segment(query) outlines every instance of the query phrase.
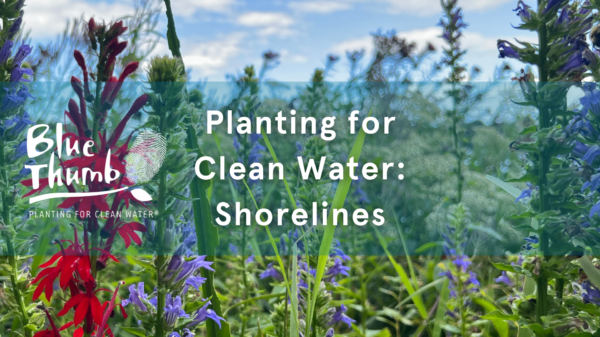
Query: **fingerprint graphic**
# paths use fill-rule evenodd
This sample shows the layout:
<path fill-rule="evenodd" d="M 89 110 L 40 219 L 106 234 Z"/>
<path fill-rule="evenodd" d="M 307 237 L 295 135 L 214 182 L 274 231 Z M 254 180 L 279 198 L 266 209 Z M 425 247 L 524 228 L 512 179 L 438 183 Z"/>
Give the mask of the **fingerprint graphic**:
<path fill-rule="evenodd" d="M 166 154 L 166 140 L 164 136 L 152 130 L 145 130 L 139 134 L 125 159 L 126 163 L 126 177 L 137 185 L 150 181 L 158 172 L 164 161 Z M 134 189 L 130 192 L 140 201 L 150 201 L 151 197 L 148 193 L 141 189 Z"/>

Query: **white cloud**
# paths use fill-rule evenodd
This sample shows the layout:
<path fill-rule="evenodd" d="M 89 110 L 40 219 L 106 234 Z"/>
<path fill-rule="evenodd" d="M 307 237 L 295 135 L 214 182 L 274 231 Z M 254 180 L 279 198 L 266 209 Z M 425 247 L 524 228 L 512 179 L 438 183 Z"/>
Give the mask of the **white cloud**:
<path fill-rule="evenodd" d="M 364 49 L 366 55 L 371 55 L 373 51 L 373 44 L 371 36 L 364 36 L 364 37 L 343 41 L 335 44 L 330 48 L 331 52 L 337 55 L 345 55 L 346 51 L 358 51 Z"/>
<path fill-rule="evenodd" d="M 345 4 L 350 3 L 364 3 L 368 5 L 377 3 L 387 5 L 382 10 L 396 14 L 406 14 L 422 16 L 428 16 L 442 13 L 439 0 L 337 0 Z M 513 2 L 513 0 L 463 0 L 458 3 L 465 11 L 473 11 L 480 12 L 492 9 L 509 2 Z M 381 7 L 377 5 L 374 7 Z"/>
<path fill-rule="evenodd" d="M 212 12 L 216 12 L 225 13 L 230 11 L 232 6 L 236 3 L 235 0 L 176 0 L 171 2 L 174 14 L 186 17 L 190 17 L 200 10 Z"/>
<path fill-rule="evenodd" d="M 68 19 L 78 18 L 83 14 L 88 18 L 93 16 L 99 19 L 103 19 L 107 21 L 128 15 L 133 14 L 133 10 L 132 6 L 123 4 L 122 2 L 114 3 L 99 1 L 92 3 L 74 0 L 55 0 L 51 1 L 45 0 L 28 0 L 26 5 L 24 18 L 27 29 L 31 29 L 32 38 L 46 38 L 55 36 L 63 31 Z"/>
<path fill-rule="evenodd" d="M 304 2 L 290 2 L 289 7 L 300 12 L 326 14 L 339 11 L 346 10 L 352 8 L 351 4 L 331 1 L 306 1 Z"/>
<path fill-rule="evenodd" d="M 308 58 L 306 56 L 293 53 L 292 53 L 287 50 L 282 50 L 280 53 L 280 59 L 282 63 L 304 63 L 308 62 Z"/>
<path fill-rule="evenodd" d="M 199 72 L 200 77 L 209 77 L 209 76 L 222 73 L 230 65 L 229 61 L 233 58 L 239 55 L 241 48 L 241 44 L 246 34 L 244 33 L 233 33 L 219 39 L 202 43 L 188 43 L 185 45 L 195 45 L 192 49 L 183 52 L 183 59 L 186 67 L 192 68 L 195 72 L 195 78 Z"/>
<path fill-rule="evenodd" d="M 285 36 L 291 35 L 293 32 L 290 27 L 294 24 L 294 20 L 289 16 L 283 13 L 277 12 L 247 12 L 239 16 L 237 20 L 238 24 L 249 27 L 258 28 L 258 34 L 264 36 L 274 35 Z"/>

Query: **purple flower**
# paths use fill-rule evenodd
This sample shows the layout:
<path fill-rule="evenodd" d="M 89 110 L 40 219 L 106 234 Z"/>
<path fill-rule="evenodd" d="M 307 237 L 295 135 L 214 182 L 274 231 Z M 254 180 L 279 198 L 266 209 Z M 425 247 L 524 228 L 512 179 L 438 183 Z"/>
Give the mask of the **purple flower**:
<path fill-rule="evenodd" d="M 27 144 L 26 140 L 24 140 L 15 146 L 15 151 L 13 155 L 11 156 L 11 160 L 16 160 L 26 155 L 27 153 Z"/>
<path fill-rule="evenodd" d="M 463 255 L 462 256 L 458 256 L 455 260 L 452 261 L 454 265 L 458 268 L 461 268 L 463 272 L 466 272 L 468 268 L 468 266 L 472 264 L 468 257 L 469 256 Z"/>
<path fill-rule="evenodd" d="M 129 285 L 129 293 L 130 291 L 129 299 L 122 300 L 122 306 L 124 307 L 131 303 L 139 307 L 142 311 L 147 312 L 147 308 L 143 300 L 147 300 L 148 295 L 144 291 L 144 282 L 140 282 L 137 286 L 133 285 Z"/>
<path fill-rule="evenodd" d="M 536 187 L 530 183 L 526 183 L 528 187 L 529 188 L 524 189 L 519 196 L 519 197 L 516 198 L 515 203 L 516 203 L 520 200 L 521 200 L 525 198 L 531 197 L 533 191 Z"/>
<path fill-rule="evenodd" d="M 580 158 L 584 156 L 587 152 L 589 149 L 590 148 L 586 145 L 578 141 L 576 141 L 573 149 L 572 152 L 573 155 Z"/>
<path fill-rule="evenodd" d="M 591 207 L 589 217 L 592 218 L 596 213 L 600 213 L 600 201 Z"/>
<path fill-rule="evenodd" d="M 519 59 L 520 57 L 518 51 L 516 50 L 516 46 L 507 41 L 503 40 L 498 40 L 498 44 L 497 45 L 499 52 L 499 58 L 512 58 Z"/>
<path fill-rule="evenodd" d="M 338 308 L 327 325 L 332 325 L 338 322 L 342 322 L 346 324 L 350 330 L 352 327 L 352 323 L 357 322 L 344 314 L 347 310 L 347 308 L 343 305 L 345 304 L 341 304 L 340 308 Z"/>
<path fill-rule="evenodd" d="M 542 12 L 544 15 L 554 8 L 566 1 L 562 0 L 549 0 L 547 5 L 545 9 Z"/>
<path fill-rule="evenodd" d="M 588 188 L 593 192 L 597 190 L 600 186 L 600 173 L 595 173 L 597 174 L 592 175 L 590 181 L 586 181 L 583 186 L 582 185 L 581 191 L 583 191 Z"/>
<path fill-rule="evenodd" d="M 558 26 L 569 23 L 569 16 L 570 12 L 568 4 L 567 6 L 563 7 L 559 16 L 555 23 L 556 26 Z"/>
<path fill-rule="evenodd" d="M 567 60 L 557 71 L 559 74 L 578 70 L 590 64 L 590 60 L 587 58 L 583 52 L 574 52 Z"/>
<path fill-rule="evenodd" d="M 469 277 L 465 283 L 466 286 L 471 285 L 471 284 L 475 286 L 475 287 L 479 287 L 480 286 L 480 282 L 478 281 L 477 276 L 474 272 L 470 271 L 470 275 Z"/>
<path fill-rule="evenodd" d="M 511 279 L 507 276 L 506 271 L 502 271 L 502 275 L 497 278 L 495 278 L 495 282 L 504 283 L 508 286 L 513 286 L 513 283 Z"/>
<path fill-rule="evenodd" d="M 457 280 L 454 277 L 454 276 L 451 271 L 447 270 L 443 272 L 441 272 L 437 275 L 442 276 L 443 276 L 447 277 L 450 282 L 454 282 Z"/>
<path fill-rule="evenodd" d="M 588 281 L 587 280 L 582 283 L 582 287 L 585 291 L 585 293 L 582 293 L 582 296 L 584 303 L 592 303 L 600 306 L 600 291 Z"/>
<path fill-rule="evenodd" d="M 212 302 L 208 301 L 204 306 L 197 311 L 192 321 L 186 326 L 188 327 L 192 327 L 197 325 L 205 321 L 209 318 L 212 319 L 221 329 L 221 321 L 225 321 L 225 319 L 221 317 L 220 317 L 211 309 L 207 308 L 210 303 Z"/>
<path fill-rule="evenodd" d="M 326 274 L 325 281 L 330 282 L 334 280 L 337 275 L 340 275 L 349 276 L 348 272 L 352 268 L 343 265 L 341 260 L 342 259 L 336 258 L 333 266 L 328 270 Z"/>
<path fill-rule="evenodd" d="M 194 287 L 195 289 L 199 291 L 199 287 L 203 284 L 204 284 L 207 279 L 203 277 L 199 276 L 191 276 L 187 279 L 186 279 L 183 292 L 186 294 L 190 286 Z"/>
<path fill-rule="evenodd" d="M 8 40 L 0 49 L 0 64 L 3 64 L 7 62 L 11 55 L 12 51 L 12 47 L 14 46 L 14 42 L 10 40 Z"/>
<path fill-rule="evenodd" d="M 530 6 L 527 5 L 521 0 L 518 3 L 517 8 L 512 11 L 516 11 L 516 15 L 520 17 L 523 22 L 526 22 L 531 19 Z"/>
<path fill-rule="evenodd" d="M 195 334 L 187 328 L 184 328 L 182 331 L 183 334 L 181 336 L 180 334 L 176 332 L 172 332 L 168 337 L 191 337 L 195 336 Z"/>
<path fill-rule="evenodd" d="M 181 270 L 175 279 L 175 284 L 185 279 L 186 280 L 201 268 L 207 269 L 214 272 L 214 269 L 210 267 L 214 262 L 205 261 L 206 256 L 198 256 L 193 259 L 189 261 L 184 261 Z"/>
<path fill-rule="evenodd" d="M 31 169 L 25 168 L 26 165 L 35 165 L 36 163 L 37 162 L 33 159 L 28 159 L 24 164 L 21 170 L 19 171 L 18 176 L 15 177 L 15 180 L 20 180 L 27 176 L 31 174 Z"/>
<path fill-rule="evenodd" d="M 20 66 L 25 59 L 25 58 L 31 54 L 32 48 L 28 45 L 24 45 L 26 44 L 20 46 L 15 55 L 13 59 L 13 66 Z"/>
<path fill-rule="evenodd" d="M 35 125 L 35 123 L 29 119 L 30 117 L 27 112 L 23 112 L 23 116 L 16 115 L 12 119 L 5 121 L 5 126 L 7 130 L 5 133 L 6 136 L 15 138 L 30 125 Z"/>
<path fill-rule="evenodd" d="M 165 320 L 168 327 L 172 327 L 175 326 L 177 319 L 181 317 L 186 318 L 190 318 L 189 314 L 186 314 L 182 307 L 182 299 L 177 295 L 174 299 L 171 294 L 167 294 L 166 298 L 165 313 Z"/>
<path fill-rule="evenodd" d="M 13 82 L 20 82 L 18 81 L 27 82 L 32 82 L 33 70 L 28 68 L 23 68 L 18 66 L 13 68 L 11 75 L 10 81 Z M 26 75 L 30 77 L 27 78 L 23 77 Z"/>
<path fill-rule="evenodd" d="M 600 156 L 600 146 L 598 145 L 593 145 L 593 146 L 589 148 L 589 149 L 586 153 L 582 158 L 582 160 L 586 161 L 588 164 L 592 164 L 596 157 Z"/>
<path fill-rule="evenodd" d="M 330 328 L 326 333 L 325 337 L 332 337 L 334 336 L 334 332 L 333 328 Z"/>
<path fill-rule="evenodd" d="M 8 31 L 8 39 L 11 40 L 12 40 L 19 30 L 22 23 L 22 16 L 19 16 L 18 18 L 14 20 Z"/>
<path fill-rule="evenodd" d="M 283 280 L 283 277 L 280 272 L 276 270 L 273 266 L 273 263 L 270 263 L 265 271 L 259 275 L 260 279 L 266 279 L 264 278 L 272 277 L 279 281 Z"/>

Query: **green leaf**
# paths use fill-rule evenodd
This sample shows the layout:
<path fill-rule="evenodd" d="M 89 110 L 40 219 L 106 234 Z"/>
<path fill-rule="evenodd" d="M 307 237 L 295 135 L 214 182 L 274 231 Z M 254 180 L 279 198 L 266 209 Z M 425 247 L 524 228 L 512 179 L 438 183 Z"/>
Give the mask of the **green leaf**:
<path fill-rule="evenodd" d="M 492 319 L 492 324 L 498 333 L 500 337 L 509 337 L 509 328 L 508 323 L 502 320 Z M 484 308 L 486 312 L 491 313 L 497 310 L 497 307 L 491 302 L 485 299 L 481 298 L 474 298 L 474 302 Z"/>
<path fill-rule="evenodd" d="M 141 328 L 130 327 L 118 326 L 118 328 L 122 330 L 132 334 L 136 336 L 145 337 L 146 337 L 146 330 Z"/>
<path fill-rule="evenodd" d="M 349 191 L 352 180 L 349 174 L 349 168 L 346 164 L 344 167 L 343 179 L 339 183 L 334 196 L 324 232 L 322 237 L 316 271 L 315 284 L 319 285 L 323 278 L 330 251 L 333 241 L 336 226 L 333 226 L 333 210 L 337 210 L 343 208 L 347 196 Z M 354 162 L 358 162 L 362 151 L 366 135 L 365 131 L 362 127 L 356 138 L 350 153 L 347 159 L 353 158 Z M 319 292 L 315 290 L 312 295 L 312 299 L 309 308 L 308 323 L 307 327 L 310 328 L 312 319 L 314 314 L 316 300 Z M 368 115 L 371 115 L 372 109 Z"/>
<path fill-rule="evenodd" d="M 551 328 L 548 328 L 544 329 L 540 324 L 537 323 L 533 324 L 524 327 L 531 329 L 538 337 L 552 336 L 553 334 L 553 332 Z"/>
<path fill-rule="evenodd" d="M 486 179 L 487 179 L 495 184 L 499 187 L 506 191 L 508 193 L 515 198 L 519 197 L 522 191 L 512 185 L 505 182 L 495 177 L 488 175 L 486 175 Z"/>
<path fill-rule="evenodd" d="M 503 239 L 501 235 L 497 233 L 494 229 L 487 227 L 484 226 L 471 224 L 472 225 L 467 226 L 468 229 L 475 230 L 485 233 L 493 237 L 499 241 L 503 241 Z"/>
<path fill-rule="evenodd" d="M 513 321 L 518 321 L 519 317 L 519 315 L 511 315 L 505 314 L 498 310 L 495 310 L 485 315 L 481 316 L 482 319 L 491 320 L 500 320 L 504 321 L 508 320 Z"/>
<path fill-rule="evenodd" d="M 375 227 L 374 229 L 376 234 L 385 252 L 397 273 L 398 273 L 402 282 L 406 288 L 409 295 L 415 294 L 415 290 L 406 272 L 402 266 L 396 262 L 394 258 L 390 253 L 387 247 L 387 243 L 383 237 Z M 418 294 L 413 297 L 411 297 L 413 302 L 417 308 L 421 317 L 425 320 L 427 320 L 427 311 L 419 294 Z"/>
<path fill-rule="evenodd" d="M 595 285 L 596 287 L 600 288 L 600 271 L 597 269 L 595 267 L 588 256 L 584 256 L 578 259 L 578 260 L 581 267 L 587 276 L 591 283 Z"/>
<path fill-rule="evenodd" d="M 292 247 L 292 272 L 290 276 L 291 280 L 291 297 L 290 301 L 293 308 L 298 308 L 298 288 L 297 284 L 298 266 L 298 258 L 297 260 L 298 252 L 297 245 L 294 243 Z M 294 319 L 290 319 L 290 337 L 299 337 L 299 331 L 298 322 Z"/>
<path fill-rule="evenodd" d="M 190 183 L 190 193 L 191 193 L 195 227 L 198 238 L 197 243 L 199 255 L 206 255 L 206 261 L 215 262 L 215 250 L 219 243 L 219 238 L 218 231 L 212 220 L 211 208 L 210 201 L 207 196 L 207 192 L 211 186 L 212 182 L 201 180 L 199 177 L 195 176 Z M 218 316 L 222 316 L 221 304 L 214 286 L 214 272 L 201 268 L 201 274 L 206 280 L 202 287 L 202 292 L 204 297 L 210 297 L 212 303 L 211 307 Z M 207 336 L 212 337 L 230 337 L 230 327 L 227 322 L 223 322 L 221 328 L 212 320 L 206 321 L 207 332 Z M 204 156 L 199 146 L 196 131 L 190 122 L 187 132 L 186 148 L 192 152 L 196 152 L 199 158 Z M 211 172 L 207 162 L 203 162 L 200 166 L 200 171 L 207 176 Z"/>
<path fill-rule="evenodd" d="M 446 277 L 442 286 L 440 296 L 439 294 L 438 304 L 435 317 L 433 332 L 432 336 L 440 336 L 443 325 L 445 321 L 445 316 L 447 303 L 449 296 L 449 282 Z"/>

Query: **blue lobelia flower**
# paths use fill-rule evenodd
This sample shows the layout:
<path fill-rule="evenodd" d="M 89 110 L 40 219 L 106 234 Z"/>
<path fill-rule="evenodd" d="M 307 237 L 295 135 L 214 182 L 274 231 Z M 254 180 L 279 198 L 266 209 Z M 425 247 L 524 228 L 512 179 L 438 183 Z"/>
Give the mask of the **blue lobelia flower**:
<path fill-rule="evenodd" d="M 497 47 L 499 51 L 499 58 L 511 58 L 518 59 L 521 57 L 516 49 L 516 46 L 509 42 L 505 40 L 498 40 Z"/>
<path fill-rule="evenodd" d="M 177 332 L 173 332 L 167 337 L 191 337 L 195 336 L 195 334 L 187 328 L 185 328 L 182 330 L 182 334 L 180 334 Z"/>
<path fill-rule="evenodd" d="M 337 258 L 336 258 L 334 262 L 334 265 L 328 270 L 324 279 L 327 282 L 334 282 L 335 285 L 335 277 L 340 274 L 345 276 L 349 276 L 348 272 L 351 268 L 343 265 L 341 259 Z"/>
<path fill-rule="evenodd" d="M 589 149 L 589 147 L 581 142 L 575 141 L 575 144 L 573 149 L 572 152 L 573 155 L 579 158 L 583 157 L 587 152 Z"/>
<path fill-rule="evenodd" d="M 584 303 L 592 303 L 600 306 L 600 291 L 587 280 L 582 283 L 582 287 L 585 291 L 585 293 L 582 293 L 582 296 Z"/>
<path fill-rule="evenodd" d="M 190 316 L 183 310 L 182 305 L 182 299 L 177 295 L 174 299 L 171 294 L 167 294 L 166 298 L 165 311 L 165 321 L 168 327 L 172 327 L 175 326 L 177 319 L 181 317 L 184 318 L 190 318 Z"/>
<path fill-rule="evenodd" d="M 21 45 L 17 51 L 17 52 L 13 58 L 13 66 L 17 65 L 20 66 L 23 62 L 27 56 L 31 55 L 32 48 L 28 45 Z"/>
<path fill-rule="evenodd" d="M 519 197 L 516 198 L 515 203 L 516 203 L 520 200 L 531 197 L 533 190 L 537 188 L 529 182 L 525 184 L 527 184 L 528 188 L 524 189 L 519 196 Z"/>
<path fill-rule="evenodd" d="M 511 279 L 507 276 L 506 271 L 502 271 L 502 275 L 497 278 L 495 278 L 495 282 L 503 283 L 507 285 L 508 286 L 513 286 L 513 283 Z"/>
<path fill-rule="evenodd" d="M 204 284 L 207 279 L 203 277 L 199 276 L 191 276 L 187 279 L 186 279 L 183 291 L 184 294 L 186 294 L 190 286 L 194 287 L 195 289 L 199 291 L 199 287 L 203 284 Z"/>
<path fill-rule="evenodd" d="M 447 271 L 441 272 L 437 275 L 441 276 L 445 276 L 451 282 L 456 282 L 456 280 L 454 276 L 450 270 L 445 270 Z"/>
<path fill-rule="evenodd" d="M 561 4 L 565 2 L 564 0 L 549 0 L 547 5 L 545 9 L 542 12 L 542 14 L 546 14 L 547 13 Z"/>
<path fill-rule="evenodd" d="M 14 154 L 11 156 L 11 160 L 16 160 L 26 155 L 27 153 L 27 144 L 26 140 L 23 140 L 23 141 L 16 145 Z"/>
<path fill-rule="evenodd" d="M 472 285 L 476 287 L 478 287 L 481 285 L 477 278 L 477 274 L 472 271 L 469 272 L 470 275 L 466 282 L 465 283 L 466 286 Z"/>
<path fill-rule="evenodd" d="M 583 191 L 588 188 L 593 192 L 597 190 L 600 186 L 600 173 L 595 173 L 597 174 L 592 175 L 590 181 L 586 181 L 583 186 L 582 185 L 581 191 Z"/>
<path fill-rule="evenodd" d="M 181 270 L 174 280 L 175 284 L 182 280 L 186 280 L 190 277 L 194 275 L 200 268 L 204 268 L 211 271 L 214 271 L 214 269 L 210 267 L 214 262 L 206 261 L 205 262 L 206 256 L 198 256 L 189 261 L 184 261 L 182 265 Z"/>
<path fill-rule="evenodd" d="M 14 20 L 10 27 L 8 31 L 8 40 L 12 40 L 16 34 L 17 34 L 20 29 L 23 20 L 22 16 L 19 16 L 18 18 Z"/>
<path fill-rule="evenodd" d="M 4 125 L 6 129 L 5 134 L 6 136 L 14 139 L 20 135 L 29 125 L 35 125 L 35 122 L 31 121 L 29 114 L 25 111 L 22 116 L 16 115 L 11 119 L 7 120 Z"/>
<path fill-rule="evenodd" d="M 129 285 L 129 291 L 130 293 L 129 298 L 122 301 L 122 306 L 124 307 L 131 303 L 136 306 L 143 311 L 146 312 L 148 311 L 143 299 L 147 300 L 148 295 L 144 291 L 144 282 L 140 282 L 137 286 L 133 285 Z"/>
<path fill-rule="evenodd" d="M 12 48 L 14 44 L 13 41 L 8 40 L 0 49 L 0 64 L 3 64 L 7 62 L 10 57 L 12 52 Z"/>
<path fill-rule="evenodd" d="M 267 267 L 267 269 L 262 273 L 259 276 L 260 279 L 264 279 L 270 277 L 272 277 L 279 281 L 283 280 L 283 277 L 281 273 L 274 268 L 273 263 L 270 263 Z"/>
<path fill-rule="evenodd" d="M 595 214 L 600 213 L 600 201 L 591 207 L 589 217 L 592 218 Z"/>
<path fill-rule="evenodd" d="M 468 268 L 468 266 L 472 264 L 468 257 L 469 256 L 463 255 L 455 258 L 452 262 L 457 268 L 461 268 L 463 272 L 466 272 Z"/>
<path fill-rule="evenodd" d="M 346 324 L 350 330 L 352 327 L 352 323 L 357 322 L 346 315 L 345 316 L 345 311 L 346 313 L 347 309 L 343 303 L 336 311 L 329 322 L 328 321 L 327 325 L 332 325 L 339 322 L 342 322 Z"/>
<path fill-rule="evenodd" d="M 192 327 L 197 325 L 205 321 L 210 318 L 212 320 L 221 328 L 221 321 L 225 321 L 224 317 L 219 317 L 212 309 L 208 309 L 208 305 L 212 303 L 209 300 L 204 306 L 197 311 L 192 321 L 186 327 Z"/>
<path fill-rule="evenodd" d="M 24 167 L 27 165 L 35 165 L 36 163 L 37 162 L 33 159 L 28 159 L 24 164 L 22 168 L 14 179 L 18 181 L 31 174 L 31 169 Z"/>
<path fill-rule="evenodd" d="M 519 16 L 523 22 L 526 22 L 531 19 L 530 6 L 526 5 L 522 0 L 520 0 L 517 5 L 517 9 L 512 10 L 516 12 L 517 16 Z"/>
<path fill-rule="evenodd" d="M 326 332 L 325 337 L 332 337 L 334 336 L 334 332 L 333 328 L 331 328 Z"/>
<path fill-rule="evenodd" d="M 336 256 L 341 258 L 343 261 L 347 261 L 350 260 L 350 257 L 344 253 L 342 249 L 340 248 L 341 244 L 339 240 L 338 239 L 334 239 L 334 241 L 332 249 L 330 255 L 332 257 Z"/>
<path fill-rule="evenodd" d="M 570 13 L 570 10 L 568 5 L 564 7 L 563 7 L 558 18 L 555 22 L 555 26 L 568 25 L 570 21 L 569 17 Z"/>
<path fill-rule="evenodd" d="M 582 158 L 582 160 L 586 161 L 588 164 L 592 164 L 596 157 L 600 156 L 600 146 L 598 145 L 592 145 L 586 153 Z"/>

